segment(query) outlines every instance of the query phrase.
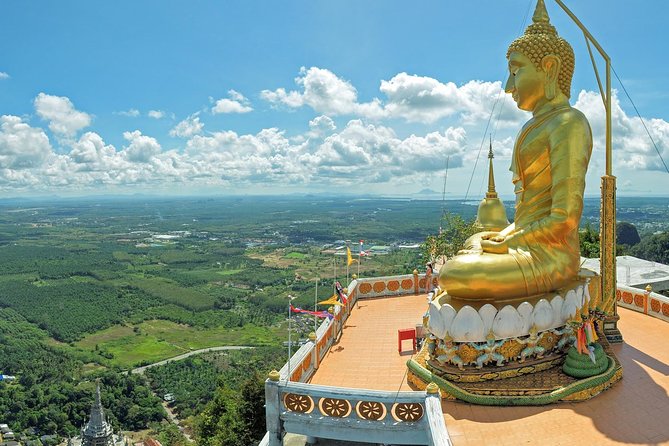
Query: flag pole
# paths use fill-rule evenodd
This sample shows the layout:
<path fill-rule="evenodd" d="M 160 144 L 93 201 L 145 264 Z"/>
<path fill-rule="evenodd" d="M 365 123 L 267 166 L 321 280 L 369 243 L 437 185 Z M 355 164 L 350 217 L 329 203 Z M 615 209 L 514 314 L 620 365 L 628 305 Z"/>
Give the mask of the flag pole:
<path fill-rule="evenodd" d="M 287 377 L 286 381 L 291 381 L 291 364 L 290 364 L 292 352 L 291 333 L 291 321 L 292 311 L 291 313 L 292 298 L 290 294 L 288 296 L 288 363 L 287 361 L 288 366 Z"/>
<path fill-rule="evenodd" d="M 314 305 L 314 312 L 318 311 L 317 310 L 318 294 L 318 288 L 319 278 L 316 278 L 315 296 Z M 314 314 L 314 333 L 316 333 L 317 329 L 317 321 L 318 317 Z"/>
<path fill-rule="evenodd" d="M 346 271 L 346 286 L 348 286 L 349 280 L 349 269 L 350 267 L 348 259 L 350 256 L 350 248 L 349 243 L 346 243 L 347 252 Z"/>

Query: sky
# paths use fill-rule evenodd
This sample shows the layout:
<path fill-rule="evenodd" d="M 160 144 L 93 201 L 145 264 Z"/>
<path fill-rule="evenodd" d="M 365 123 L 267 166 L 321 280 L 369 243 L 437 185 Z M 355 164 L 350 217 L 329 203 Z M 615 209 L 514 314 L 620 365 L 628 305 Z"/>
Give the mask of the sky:
<path fill-rule="evenodd" d="M 413 2 L 393 0 L 289 1 L 119 0 L 112 2 L 7 0 L 0 16 L 0 197 L 57 195 L 146 194 L 162 195 L 322 193 L 441 197 L 445 183 L 446 198 L 479 198 L 485 195 L 488 139 L 492 139 L 497 188 L 502 197 L 513 197 L 509 165 L 515 136 L 530 114 L 520 111 L 501 87 L 507 76 L 506 48 L 529 24 L 536 0 L 421 1 Z M 669 164 L 669 63 L 664 56 L 669 37 L 667 1 L 564 0 L 610 55 L 614 68 L 637 107 L 665 162 Z M 613 174 L 618 177 L 618 196 L 669 196 L 669 175 L 618 81 L 613 77 Z M 570 102 L 586 114 L 593 128 L 594 146 L 586 183 L 586 195 L 598 196 L 604 168 L 604 108 L 582 34 L 554 1 L 546 0 L 551 21 L 574 48 L 577 61 Z M 602 59 L 596 59 L 604 77 Z"/>

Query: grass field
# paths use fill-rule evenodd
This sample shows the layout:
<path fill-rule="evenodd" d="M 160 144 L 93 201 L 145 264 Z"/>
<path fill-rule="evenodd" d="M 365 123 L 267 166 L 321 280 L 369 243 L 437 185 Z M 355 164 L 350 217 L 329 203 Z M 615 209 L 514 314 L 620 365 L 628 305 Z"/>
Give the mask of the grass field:
<path fill-rule="evenodd" d="M 124 325 L 118 325 L 87 336 L 75 344 L 78 347 L 89 350 L 95 350 L 96 346 L 100 350 L 114 354 L 112 364 L 125 368 L 136 366 L 141 362 L 155 362 L 173 357 L 186 352 L 203 348 L 226 345 L 277 345 L 285 335 L 285 331 L 279 327 L 260 327 L 249 324 L 243 327 L 234 329 L 217 328 L 205 329 L 198 329 L 185 325 L 163 320 L 148 320 L 134 326 Z"/>

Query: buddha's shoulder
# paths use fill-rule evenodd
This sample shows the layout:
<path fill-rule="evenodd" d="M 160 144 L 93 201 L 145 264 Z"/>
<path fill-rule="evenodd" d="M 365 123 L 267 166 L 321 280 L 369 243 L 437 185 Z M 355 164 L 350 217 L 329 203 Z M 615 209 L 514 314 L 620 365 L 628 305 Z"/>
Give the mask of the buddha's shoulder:
<path fill-rule="evenodd" d="M 563 123 L 568 122 L 573 123 L 576 125 L 589 125 L 586 116 L 579 110 L 570 106 L 565 108 L 562 112 L 557 114 L 551 121 Z"/>

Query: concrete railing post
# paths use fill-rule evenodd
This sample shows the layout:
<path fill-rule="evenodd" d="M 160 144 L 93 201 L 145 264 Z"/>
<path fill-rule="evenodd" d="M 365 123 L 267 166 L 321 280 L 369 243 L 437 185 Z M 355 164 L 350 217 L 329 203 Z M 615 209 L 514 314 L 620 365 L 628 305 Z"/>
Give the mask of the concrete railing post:
<path fill-rule="evenodd" d="M 312 356 L 312 362 L 314 370 L 314 371 L 318 370 L 319 365 L 320 361 L 320 356 L 318 351 L 318 347 L 317 336 L 315 332 L 311 332 L 308 336 L 309 341 L 313 343 Z"/>
<path fill-rule="evenodd" d="M 452 446 L 451 440 L 446 427 L 441 406 L 441 400 L 439 388 L 435 383 L 431 382 L 426 388 L 425 411 L 428 435 L 429 446 Z"/>
<path fill-rule="evenodd" d="M 419 284 L 419 273 L 417 269 L 414 269 L 413 272 L 414 290 L 414 294 L 419 294 L 420 289 Z"/>
<path fill-rule="evenodd" d="M 279 381 L 280 375 L 278 371 L 274 370 L 269 373 L 268 378 L 265 383 L 265 391 L 266 427 L 269 434 L 269 441 L 268 446 L 282 446 L 282 437 L 280 415 L 280 408 Z"/>

